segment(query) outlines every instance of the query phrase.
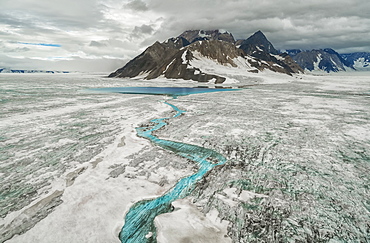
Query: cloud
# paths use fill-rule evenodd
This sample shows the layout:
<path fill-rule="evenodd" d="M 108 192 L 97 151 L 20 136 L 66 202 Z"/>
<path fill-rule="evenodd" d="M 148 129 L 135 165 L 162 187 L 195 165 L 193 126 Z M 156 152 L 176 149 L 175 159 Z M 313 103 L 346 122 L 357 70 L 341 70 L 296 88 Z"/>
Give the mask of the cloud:
<path fill-rule="evenodd" d="M 348 46 L 361 44 L 363 39 L 367 39 L 370 32 L 370 20 L 367 15 L 370 10 L 370 3 L 357 0 L 352 1 L 334 0 L 325 1 L 317 0 L 303 1 L 299 0 L 291 1 L 283 0 L 267 1 L 247 0 L 231 1 L 209 0 L 200 1 L 194 0 L 183 1 L 175 0 L 152 0 L 148 6 L 163 15 L 165 19 L 162 27 L 165 32 L 175 34 L 187 29 L 210 29 L 221 28 L 226 29 L 233 33 L 236 38 L 246 38 L 260 28 L 278 48 L 304 48 L 334 46 L 339 49 L 347 48 Z M 369 44 L 362 49 L 370 51 Z"/>
<path fill-rule="evenodd" d="M 31 66 L 49 64 L 77 68 L 80 61 L 82 69 L 87 70 L 91 62 L 91 71 L 107 69 L 104 65 L 111 67 L 116 63 L 124 65 L 126 61 L 134 57 L 156 41 L 163 41 L 171 37 L 176 36 L 189 29 L 225 29 L 231 32 L 237 39 L 246 38 L 258 30 L 262 30 L 275 47 L 281 49 L 295 48 L 306 49 L 331 47 L 340 52 L 357 51 L 370 51 L 370 19 L 368 14 L 370 10 L 370 2 L 355 0 L 350 1 L 346 0 L 312 0 L 308 1 L 300 0 L 187 0 L 66 0 L 62 1 L 32 0 L 2 1 L 0 17 L 0 52 L 14 64 L 27 66 L 29 61 Z M 73 65 L 66 65 L 69 60 Z M 100 61 L 102 65 L 94 65 Z"/>
<path fill-rule="evenodd" d="M 147 11 L 148 9 L 147 4 L 140 0 L 133 0 L 123 6 L 133 10 L 140 11 Z"/>
<path fill-rule="evenodd" d="M 143 24 L 143 26 L 142 24 L 139 28 L 139 26 L 135 26 L 134 31 L 134 33 L 152 34 L 154 30 L 152 26 Z"/>
<path fill-rule="evenodd" d="M 89 45 L 89 46 L 98 47 L 105 47 L 106 45 L 100 42 L 96 41 L 91 41 Z"/>

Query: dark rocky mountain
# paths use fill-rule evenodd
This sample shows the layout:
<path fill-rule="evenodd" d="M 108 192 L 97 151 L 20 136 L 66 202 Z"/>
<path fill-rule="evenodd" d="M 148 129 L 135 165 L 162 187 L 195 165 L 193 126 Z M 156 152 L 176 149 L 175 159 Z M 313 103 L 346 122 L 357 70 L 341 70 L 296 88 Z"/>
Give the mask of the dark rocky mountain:
<path fill-rule="evenodd" d="M 302 68 L 298 65 L 295 62 L 290 56 L 285 53 L 281 54 L 277 49 L 275 49 L 273 45 L 266 37 L 261 31 L 257 31 L 251 36 L 245 40 L 238 40 L 236 44 L 241 49 L 248 55 L 267 62 L 274 63 L 278 64 L 286 70 L 291 73 L 297 73 L 304 72 Z"/>
<path fill-rule="evenodd" d="M 327 49 L 322 49 L 306 51 L 298 50 L 287 50 L 287 52 L 293 59 L 296 63 L 304 69 L 310 71 L 316 71 L 321 70 L 327 72 L 334 72 L 350 70 L 350 69 L 354 70 L 353 64 L 345 60 L 342 56 L 332 49 L 326 48 Z"/>
<path fill-rule="evenodd" d="M 176 38 L 171 38 L 162 43 L 156 42 L 142 53 L 117 71 L 109 75 L 109 77 L 116 77 L 127 78 L 140 77 L 146 79 L 153 79 L 162 76 L 166 78 L 191 80 L 205 82 L 212 80 L 216 83 L 223 83 L 227 78 L 224 76 L 225 68 L 237 68 L 243 72 L 258 72 L 266 70 L 288 74 L 304 72 L 294 61 L 289 55 L 279 53 L 260 31 L 255 33 L 252 37 L 242 41 L 242 45 L 247 46 L 251 49 L 255 48 L 252 53 L 248 52 L 237 45 L 231 33 L 225 31 L 213 30 L 209 31 L 197 30 L 192 31 L 186 31 Z"/>
<path fill-rule="evenodd" d="M 345 60 L 352 66 L 356 69 L 359 70 L 370 70 L 370 53 L 368 52 L 354 52 L 356 53 L 351 53 L 341 54 L 342 58 Z"/>
<path fill-rule="evenodd" d="M 245 40 L 238 40 L 238 45 L 240 45 L 240 49 L 244 50 L 245 53 L 252 56 L 256 54 L 257 53 L 267 53 L 277 55 L 281 53 L 273 47 L 275 46 L 273 46 L 268 40 L 264 34 L 260 31 L 258 31 L 255 33 L 247 39 Z"/>

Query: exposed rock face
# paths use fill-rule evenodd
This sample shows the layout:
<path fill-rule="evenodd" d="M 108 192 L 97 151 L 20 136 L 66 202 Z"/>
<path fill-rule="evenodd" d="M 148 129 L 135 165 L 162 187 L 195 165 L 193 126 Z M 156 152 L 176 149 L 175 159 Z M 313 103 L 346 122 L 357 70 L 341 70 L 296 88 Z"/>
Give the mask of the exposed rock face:
<path fill-rule="evenodd" d="M 219 40 L 228 42 L 235 43 L 235 40 L 232 34 L 226 31 L 214 30 L 210 30 L 206 31 L 202 30 L 188 30 L 181 34 L 179 37 L 185 38 L 187 40 L 191 43 L 202 40 Z"/>
<path fill-rule="evenodd" d="M 234 45 L 230 43 L 225 43 L 221 41 L 198 41 L 191 45 L 189 48 L 192 52 L 197 51 L 203 56 L 211 59 L 218 60 L 216 61 L 223 65 L 229 64 L 234 67 L 238 66 L 232 60 L 236 58 L 244 55 L 243 51 L 239 49 Z"/>
<path fill-rule="evenodd" d="M 284 57 L 283 63 L 285 63 L 281 65 L 287 64 L 286 68 L 288 69 L 288 67 L 290 68 L 292 73 L 304 73 L 304 71 L 300 65 L 296 62 L 286 53 L 283 53 L 278 56 L 281 56 L 283 59 Z"/>
<path fill-rule="evenodd" d="M 175 38 L 171 38 L 166 41 L 167 42 L 161 43 L 165 46 L 169 48 L 172 48 L 179 49 L 186 46 L 190 44 L 190 42 L 186 39 L 182 37 L 177 37 Z"/>
<path fill-rule="evenodd" d="M 258 31 L 255 33 L 247 39 L 238 42 L 240 46 L 240 49 L 244 50 L 246 54 L 254 56 L 254 54 L 259 53 L 268 53 L 276 55 L 280 54 L 279 53 L 274 47 L 267 39 L 265 35 L 260 31 Z"/>
<path fill-rule="evenodd" d="M 293 50 L 288 50 L 289 54 L 292 56 L 293 60 L 297 63 L 303 68 L 309 71 L 320 70 L 327 72 L 331 72 L 346 71 L 346 69 L 354 69 L 352 64 L 344 59 L 336 52 L 332 49 L 328 48 L 327 49 L 323 49 L 307 51 Z"/>
<path fill-rule="evenodd" d="M 352 66 L 356 69 L 359 70 L 370 70 L 370 53 L 368 52 L 357 52 L 355 53 L 351 53 L 341 54 L 341 57 L 345 60 Z"/>
<path fill-rule="evenodd" d="M 153 79 L 162 76 L 171 79 L 181 79 L 205 82 L 212 80 L 216 83 L 223 83 L 226 79 L 223 75 L 217 72 L 218 67 L 240 68 L 250 72 L 256 72 L 268 69 L 277 72 L 290 74 L 304 71 L 286 54 L 282 54 L 278 55 L 278 52 L 260 31 L 255 34 L 246 40 L 242 41 L 244 46 L 249 46 L 251 50 L 255 50 L 252 54 L 248 53 L 237 45 L 231 33 L 217 30 L 207 31 L 195 30 L 193 31 L 186 31 L 178 37 L 169 39 L 162 43 L 157 42 L 147 48 L 144 52 L 128 63 L 124 67 L 109 75 L 109 77 L 127 77 L 131 78 L 139 76 L 146 79 Z M 215 65 L 214 71 L 209 71 L 208 65 Z"/>
<path fill-rule="evenodd" d="M 174 48 L 165 46 L 166 44 L 155 42 L 152 46 L 148 47 L 144 52 L 126 64 L 123 68 L 119 69 L 115 72 L 110 74 L 109 77 L 131 77 L 129 78 L 135 77 L 145 72 L 149 72 L 155 69 L 162 64 L 164 60 L 165 60 L 170 56 L 174 55 L 178 50 Z"/>
<path fill-rule="evenodd" d="M 268 63 L 271 68 L 265 67 L 264 68 L 270 69 L 274 71 L 288 74 L 295 73 L 304 73 L 303 69 L 293 60 L 285 53 L 281 54 L 278 50 L 275 49 L 271 42 L 269 42 L 265 35 L 260 31 L 258 31 L 252 35 L 252 36 L 245 40 L 238 40 L 237 44 L 246 54 Z"/>

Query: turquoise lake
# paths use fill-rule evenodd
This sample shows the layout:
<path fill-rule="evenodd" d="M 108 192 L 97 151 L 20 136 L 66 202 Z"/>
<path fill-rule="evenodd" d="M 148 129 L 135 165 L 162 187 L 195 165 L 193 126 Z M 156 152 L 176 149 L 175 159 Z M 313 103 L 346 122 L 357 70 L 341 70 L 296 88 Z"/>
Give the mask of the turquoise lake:
<path fill-rule="evenodd" d="M 106 88 L 89 89 L 89 91 L 100 92 L 116 93 L 127 94 L 140 94 L 157 95 L 180 96 L 201 93 L 219 92 L 224 91 L 234 91 L 239 89 L 223 88 L 217 88 L 197 87 L 110 87 Z"/>

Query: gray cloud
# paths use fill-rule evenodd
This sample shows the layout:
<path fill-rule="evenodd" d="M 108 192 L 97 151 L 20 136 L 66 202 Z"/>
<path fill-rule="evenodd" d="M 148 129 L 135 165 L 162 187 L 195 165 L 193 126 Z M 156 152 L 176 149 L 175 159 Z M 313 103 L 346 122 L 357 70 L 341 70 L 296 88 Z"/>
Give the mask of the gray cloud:
<path fill-rule="evenodd" d="M 0 34 L 1 38 L 0 51 L 5 54 L 0 58 L 7 57 L 9 65 L 27 65 L 32 62 L 29 66 L 51 64 L 55 67 L 76 67 L 81 62 L 81 69 L 88 69 L 89 63 L 92 70 L 112 68 L 117 63 L 123 64 L 140 53 L 148 46 L 158 40 L 163 41 L 171 37 L 176 36 L 189 29 L 225 29 L 231 32 L 237 39 L 246 38 L 258 30 L 263 31 L 268 38 L 277 48 L 284 49 L 292 48 L 307 49 L 331 47 L 340 52 L 359 51 L 370 51 L 370 2 L 355 0 L 326 0 L 268 0 L 264 1 L 256 0 L 129 0 L 71 0 L 57 1 L 37 0 L 3 1 L 0 16 Z M 62 47 L 55 49 L 39 46 L 22 46 L 18 43 L 59 43 Z M 61 57 L 61 61 L 55 61 L 55 57 Z M 101 60 L 102 65 L 94 65 Z M 7 63 L 1 60 L 4 66 Z"/>
<path fill-rule="evenodd" d="M 222 28 L 231 31 L 236 38 L 246 38 L 258 30 L 262 30 L 278 48 L 319 48 L 332 46 L 340 50 L 361 45 L 363 41 L 369 38 L 370 28 L 369 14 L 370 10 L 370 3 L 357 0 L 352 1 L 334 0 L 323 1 L 319 0 L 303 1 L 298 0 L 294 1 L 279 0 L 271 1 L 242 0 L 236 1 L 205 0 L 200 2 L 195 0 L 182 1 L 172 0 L 152 0 L 149 7 L 163 14 L 166 19 L 162 27 L 170 33 L 180 32 L 186 29 L 203 28 Z M 364 44 L 363 50 L 370 51 L 370 44 Z"/>
<path fill-rule="evenodd" d="M 89 45 L 89 46 L 98 47 L 106 47 L 107 45 L 103 43 L 96 41 L 91 41 Z"/>
<path fill-rule="evenodd" d="M 142 25 L 139 27 L 140 26 L 135 26 L 134 31 L 136 33 L 151 34 L 152 34 L 154 30 L 152 26 L 148 25 L 144 25 L 146 24 Z"/>
<path fill-rule="evenodd" d="M 147 11 L 148 9 L 148 8 L 145 2 L 144 2 L 140 0 L 133 0 L 123 6 L 129 8 L 130 8 L 130 9 L 138 11 Z"/>

